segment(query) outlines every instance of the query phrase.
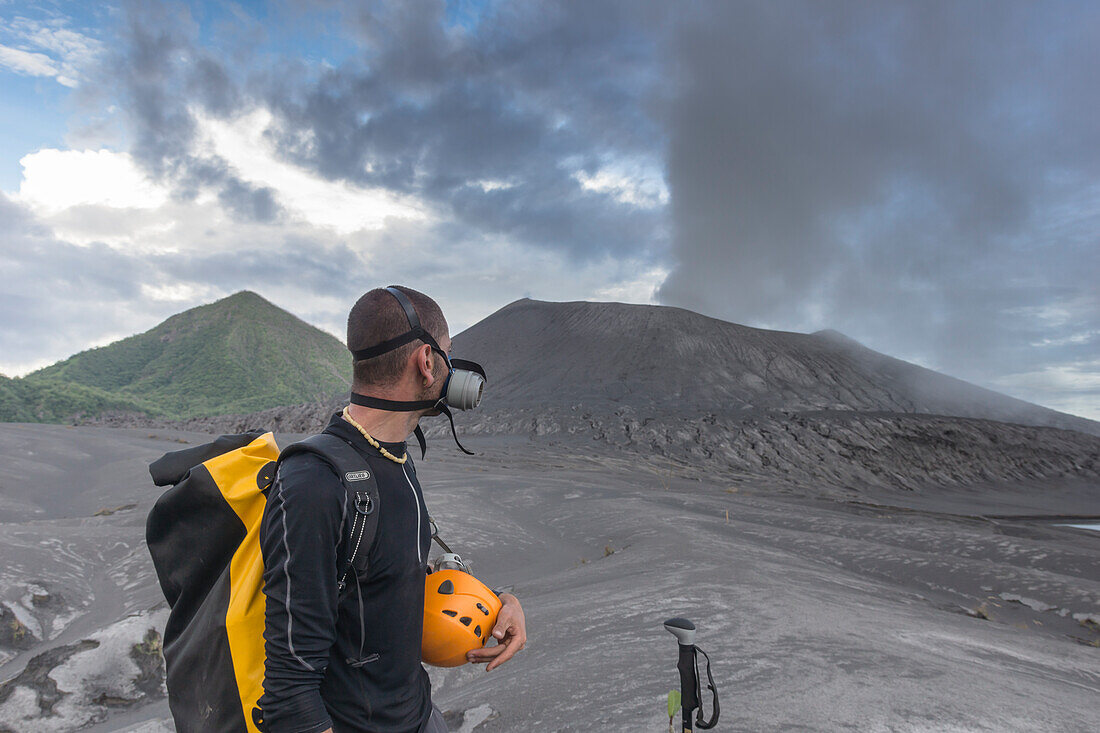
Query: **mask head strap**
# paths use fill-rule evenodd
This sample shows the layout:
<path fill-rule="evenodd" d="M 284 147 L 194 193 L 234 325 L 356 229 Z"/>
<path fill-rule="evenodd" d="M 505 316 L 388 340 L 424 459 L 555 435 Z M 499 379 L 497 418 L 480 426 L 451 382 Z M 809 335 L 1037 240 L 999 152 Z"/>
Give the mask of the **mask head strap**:
<path fill-rule="evenodd" d="M 384 289 L 395 297 L 401 306 L 412 329 L 417 329 L 421 328 L 421 324 L 414 307 L 407 295 L 395 287 L 391 286 Z"/>
<path fill-rule="evenodd" d="M 426 409 L 435 409 L 448 417 L 456 445 L 467 455 L 476 455 L 467 449 L 459 442 L 455 428 L 453 414 L 442 399 L 438 400 L 408 401 L 395 401 L 363 395 L 352 392 L 350 396 L 350 402 L 357 405 L 396 412 L 405 412 Z M 421 429 L 418 424 L 414 432 L 422 450 L 422 458 L 426 453 L 426 442 Z"/>
<path fill-rule="evenodd" d="M 447 355 L 439 346 L 435 339 L 422 326 L 420 320 L 412 303 L 405 293 L 392 286 L 384 289 L 396 298 L 403 310 L 410 327 L 409 331 L 371 347 L 355 350 L 351 352 L 355 361 L 367 360 L 392 351 L 415 340 L 421 340 L 437 352 L 443 355 L 444 359 L 448 359 Z"/>

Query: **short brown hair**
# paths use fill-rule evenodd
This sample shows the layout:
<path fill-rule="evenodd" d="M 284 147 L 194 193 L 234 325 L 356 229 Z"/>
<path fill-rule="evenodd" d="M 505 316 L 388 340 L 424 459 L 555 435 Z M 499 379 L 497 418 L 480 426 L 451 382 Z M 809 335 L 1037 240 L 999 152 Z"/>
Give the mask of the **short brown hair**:
<path fill-rule="evenodd" d="M 402 307 L 395 297 L 384 288 L 376 288 L 364 294 L 355 304 L 349 313 L 347 329 L 347 343 L 349 350 L 355 351 L 375 346 L 409 331 L 410 325 Z M 416 340 L 387 353 L 365 360 L 353 361 L 353 389 L 369 385 L 387 386 L 397 382 L 410 355 L 425 343 Z M 448 326 L 440 307 L 432 298 L 415 290 L 402 286 L 393 286 L 408 296 L 424 329 L 438 341 L 448 332 Z"/>

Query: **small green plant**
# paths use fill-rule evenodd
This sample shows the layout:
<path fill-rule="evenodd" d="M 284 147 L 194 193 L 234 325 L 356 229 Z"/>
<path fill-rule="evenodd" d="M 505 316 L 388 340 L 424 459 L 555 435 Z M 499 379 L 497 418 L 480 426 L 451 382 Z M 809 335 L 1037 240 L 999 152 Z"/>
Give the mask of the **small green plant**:
<path fill-rule="evenodd" d="M 130 657 L 137 666 L 139 671 L 138 675 L 133 681 L 136 688 L 149 699 L 156 699 L 164 696 L 165 663 L 163 657 L 163 646 L 161 634 L 154 628 L 149 628 L 141 642 L 134 644 L 131 648 Z"/>
<path fill-rule="evenodd" d="M 145 655 L 162 655 L 162 639 L 157 630 L 150 628 L 146 633 L 142 642 L 133 646 L 133 650 L 138 653 Z"/>
<path fill-rule="evenodd" d="M 667 702 L 667 711 L 669 719 L 669 733 L 674 733 L 674 721 L 676 713 L 680 708 L 682 699 L 680 691 L 674 689 L 669 692 Z"/>

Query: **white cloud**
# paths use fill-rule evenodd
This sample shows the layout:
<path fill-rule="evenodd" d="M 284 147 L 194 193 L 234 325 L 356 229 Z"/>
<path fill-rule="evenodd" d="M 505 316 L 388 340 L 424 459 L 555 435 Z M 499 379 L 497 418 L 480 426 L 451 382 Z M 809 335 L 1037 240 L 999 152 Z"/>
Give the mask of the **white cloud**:
<path fill-rule="evenodd" d="M 98 242 L 133 253 L 219 252 L 232 250 L 258 242 L 284 241 L 297 237 L 304 241 L 333 240 L 333 228 L 339 237 L 368 224 L 379 231 L 394 213 L 409 213 L 409 209 L 369 209 L 378 200 L 369 194 L 357 197 L 336 184 L 326 189 L 324 182 L 287 173 L 294 167 L 274 161 L 272 175 L 260 175 L 265 161 L 226 144 L 218 150 L 231 155 L 234 166 L 242 164 L 252 183 L 277 186 L 275 195 L 300 215 L 285 222 L 261 223 L 235 220 L 218 199 L 216 188 L 203 188 L 193 200 L 174 199 L 167 185 L 150 179 L 129 154 L 110 150 L 41 150 L 22 157 L 23 179 L 11 199 L 27 208 L 62 241 L 84 246 Z M 161 299 L 165 291 L 151 291 L 145 295 Z"/>
<path fill-rule="evenodd" d="M 1030 346 L 1043 347 L 1058 347 L 1072 345 L 1080 345 L 1085 344 L 1100 336 L 1100 330 L 1091 330 L 1072 334 L 1063 337 L 1055 338 L 1045 338 L 1031 343 Z"/>
<path fill-rule="evenodd" d="M 507 181 L 492 179 L 483 179 L 485 180 L 474 181 L 470 182 L 470 185 L 475 185 L 482 189 L 482 191 L 487 192 L 498 190 L 506 190 L 514 187 L 513 183 Z"/>
<path fill-rule="evenodd" d="M 659 286 L 668 276 L 669 270 L 663 267 L 649 267 L 631 279 L 616 281 L 597 289 L 594 294 L 589 300 L 603 301 L 607 300 L 621 302 L 643 304 L 656 304 L 655 294 Z"/>
<path fill-rule="evenodd" d="M 22 22 L 14 25 L 22 30 L 25 38 L 29 41 L 44 49 L 51 51 L 66 59 L 77 59 L 81 61 L 87 61 L 98 55 L 102 50 L 102 44 L 94 39 L 66 28 L 30 22 Z"/>
<path fill-rule="evenodd" d="M 1023 318 L 1029 318 L 1041 323 L 1046 327 L 1053 328 L 1067 325 L 1074 319 L 1075 313 L 1063 301 L 1057 301 L 1040 305 L 1018 307 L 1006 309 L 1007 313 Z"/>
<path fill-rule="evenodd" d="M 1100 391 L 1100 360 L 1082 361 L 1045 367 L 1040 370 L 1003 376 L 998 380 L 1001 384 L 1014 385 L 1031 389 L 1045 389 L 1053 391 L 1095 389 Z"/>
<path fill-rule="evenodd" d="M 382 189 L 367 189 L 336 181 L 330 181 L 280 158 L 266 135 L 275 122 L 270 112 L 264 109 L 257 109 L 231 120 L 221 120 L 205 115 L 200 110 L 191 110 L 198 123 L 201 152 L 216 155 L 226 160 L 241 179 L 252 184 L 273 189 L 280 203 L 300 218 L 315 226 L 329 228 L 342 235 L 364 229 L 376 230 L 384 227 L 388 219 L 395 218 L 419 220 L 428 216 L 425 205 L 413 199 L 396 195 Z"/>
<path fill-rule="evenodd" d="M 47 366 L 57 361 L 50 358 L 38 358 L 28 361 L 0 361 L 0 374 L 9 378 L 20 377 Z M 92 348 L 90 346 L 81 348 Z"/>
<path fill-rule="evenodd" d="M 177 303 L 193 303 L 217 299 L 218 290 L 206 284 L 171 282 L 166 281 L 158 284 L 142 283 L 141 288 L 141 294 L 145 297 L 155 301 Z"/>
<path fill-rule="evenodd" d="M 96 151 L 44 149 L 25 156 L 19 161 L 23 168 L 23 179 L 16 197 L 39 213 L 49 215 L 79 205 L 94 205 L 124 209 L 149 209 L 161 206 L 168 200 L 168 192 L 145 175 L 127 153 L 119 153 L 104 149 Z"/>
<path fill-rule="evenodd" d="M 23 177 L 19 189 L 10 198 L 26 207 L 61 240 L 83 246 L 101 242 L 115 248 L 133 251 L 168 253 L 185 250 L 230 247 L 234 237 L 255 238 L 256 226 L 234 225 L 211 191 L 190 202 L 173 200 L 167 187 L 150 179 L 129 154 L 106 150 L 69 150 L 45 149 L 22 157 Z"/>
<path fill-rule="evenodd" d="M 1100 360 L 1084 360 L 1074 362 L 1051 365 L 1038 370 L 1007 375 L 996 379 L 995 384 L 1014 394 L 1052 408 L 1091 419 L 1100 420 Z"/>
<path fill-rule="evenodd" d="M 44 77 L 57 77 L 61 74 L 60 70 L 54 60 L 45 54 L 23 50 L 0 44 L 0 65 L 16 73 L 29 76 Z M 65 84 L 70 87 L 76 84 Z"/>
<path fill-rule="evenodd" d="M 63 19 L 45 23 L 23 18 L 16 18 L 4 27 L 4 34 L 17 45 L 0 45 L 0 66 L 18 74 L 55 79 L 58 83 L 71 88 L 78 86 L 88 68 L 96 62 L 103 50 L 103 44 L 97 40 L 65 27 Z"/>
<path fill-rule="evenodd" d="M 580 169 L 573 174 L 573 178 L 586 190 L 609 195 L 618 202 L 644 208 L 654 208 L 668 203 L 668 192 L 659 170 L 647 165 L 617 162 L 603 167 L 592 174 Z"/>

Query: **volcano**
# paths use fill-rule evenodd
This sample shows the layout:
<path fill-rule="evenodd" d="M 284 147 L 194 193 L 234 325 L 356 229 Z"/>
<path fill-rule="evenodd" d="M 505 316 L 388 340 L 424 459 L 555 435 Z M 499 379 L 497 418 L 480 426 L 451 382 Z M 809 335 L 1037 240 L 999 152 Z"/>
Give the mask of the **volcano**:
<path fill-rule="evenodd" d="M 1032 426 L 1055 427 L 1100 435 L 1100 423 L 1028 403 L 874 351 L 832 330 L 808 334 L 751 328 L 674 307 L 585 302 L 553 303 L 524 299 L 503 308 L 454 337 L 454 354 L 482 362 L 490 377 L 483 405 L 487 409 L 513 409 L 539 406 L 603 411 L 627 404 L 639 412 L 688 416 L 710 413 L 743 416 L 782 412 L 828 411 L 932 415 L 986 419 Z"/>

